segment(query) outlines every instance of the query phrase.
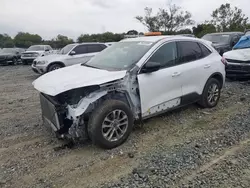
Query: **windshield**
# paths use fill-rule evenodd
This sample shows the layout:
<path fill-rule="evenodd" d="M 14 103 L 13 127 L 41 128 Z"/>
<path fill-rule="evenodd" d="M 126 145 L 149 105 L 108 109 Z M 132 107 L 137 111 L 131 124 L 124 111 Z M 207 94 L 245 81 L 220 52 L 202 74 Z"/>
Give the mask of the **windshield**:
<path fill-rule="evenodd" d="M 66 46 L 62 49 L 61 50 L 58 54 L 60 54 L 64 55 L 68 53 L 69 53 L 69 52 L 72 48 L 76 46 L 75 44 L 70 44 Z"/>
<path fill-rule="evenodd" d="M 16 53 L 16 50 L 12 48 L 5 48 L 1 50 L 0 51 L 2 53 Z"/>
<path fill-rule="evenodd" d="M 44 51 L 44 46 L 36 45 L 32 46 L 31 46 L 26 50 L 29 51 Z"/>
<path fill-rule="evenodd" d="M 94 67 L 96 68 L 108 70 L 127 70 L 140 60 L 141 57 L 152 47 L 153 43 L 152 42 L 134 41 L 128 42 L 124 41 L 126 42 L 121 42 L 114 44 L 97 55 L 84 65 L 87 66 Z"/>
<path fill-rule="evenodd" d="M 223 34 L 219 34 L 217 35 L 206 35 L 202 37 L 202 39 L 210 41 L 214 43 L 228 43 L 229 41 L 229 39 L 230 35 Z"/>

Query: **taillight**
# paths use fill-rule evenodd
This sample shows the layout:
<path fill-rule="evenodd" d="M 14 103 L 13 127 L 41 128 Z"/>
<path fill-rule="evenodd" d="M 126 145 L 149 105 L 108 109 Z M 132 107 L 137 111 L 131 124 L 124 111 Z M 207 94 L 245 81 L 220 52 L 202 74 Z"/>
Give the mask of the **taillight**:
<path fill-rule="evenodd" d="M 227 65 L 227 61 L 224 56 L 223 58 L 222 56 L 221 62 L 225 65 Z"/>

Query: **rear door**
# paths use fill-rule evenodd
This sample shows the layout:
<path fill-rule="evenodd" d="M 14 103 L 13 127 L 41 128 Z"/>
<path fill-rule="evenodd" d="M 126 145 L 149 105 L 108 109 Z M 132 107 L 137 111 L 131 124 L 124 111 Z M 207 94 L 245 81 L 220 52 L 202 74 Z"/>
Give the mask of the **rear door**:
<path fill-rule="evenodd" d="M 194 97 L 202 94 L 203 89 L 205 84 L 207 80 L 211 75 L 214 70 L 212 70 L 213 68 L 213 62 L 211 58 L 214 58 L 210 56 L 212 53 L 207 47 L 200 43 L 196 41 L 179 41 L 178 43 L 177 41 L 179 59 L 178 63 L 182 66 L 182 89 L 183 97 L 192 100 L 192 99 L 195 100 Z"/>
<path fill-rule="evenodd" d="M 182 73 L 180 70 L 180 66 L 176 65 L 177 57 L 177 50 L 175 42 L 172 42 L 164 44 L 159 48 L 155 52 L 144 65 L 144 66 L 149 62 L 157 62 L 161 64 L 160 70 L 150 73 L 139 73 L 138 76 L 139 87 L 141 103 L 141 107 L 142 117 L 144 118 L 151 115 L 180 105 L 181 95 L 182 97 L 181 87 Z"/>

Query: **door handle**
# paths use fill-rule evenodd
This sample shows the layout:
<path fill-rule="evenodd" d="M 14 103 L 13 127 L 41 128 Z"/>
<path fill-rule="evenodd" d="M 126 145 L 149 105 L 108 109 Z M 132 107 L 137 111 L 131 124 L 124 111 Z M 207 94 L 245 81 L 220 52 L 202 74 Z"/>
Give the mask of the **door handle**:
<path fill-rule="evenodd" d="M 172 75 L 172 77 L 176 77 L 181 75 L 181 73 L 179 72 L 174 72 Z"/>
<path fill-rule="evenodd" d="M 211 67 L 211 65 L 209 64 L 207 64 L 203 67 L 206 69 Z"/>

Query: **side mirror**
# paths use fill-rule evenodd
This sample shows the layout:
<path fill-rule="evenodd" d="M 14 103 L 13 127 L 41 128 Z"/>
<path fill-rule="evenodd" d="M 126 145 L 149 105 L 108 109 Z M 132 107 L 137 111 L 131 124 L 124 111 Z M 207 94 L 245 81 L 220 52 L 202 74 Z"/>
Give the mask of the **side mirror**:
<path fill-rule="evenodd" d="M 72 51 L 68 54 L 72 56 L 76 54 L 76 52 L 74 51 Z"/>
<path fill-rule="evenodd" d="M 49 49 L 45 49 L 45 52 L 51 51 Z"/>
<path fill-rule="evenodd" d="M 161 64 L 157 62 L 150 62 L 150 61 L 146 63 L 142 69 L 142 73 L 149 73 L 157 71 L 161 68 Z"/>

